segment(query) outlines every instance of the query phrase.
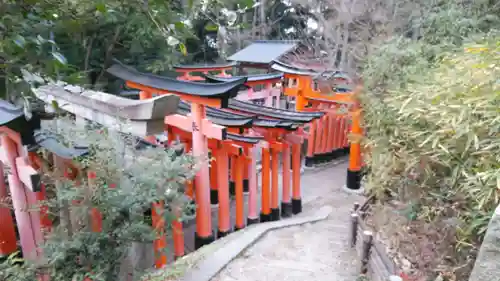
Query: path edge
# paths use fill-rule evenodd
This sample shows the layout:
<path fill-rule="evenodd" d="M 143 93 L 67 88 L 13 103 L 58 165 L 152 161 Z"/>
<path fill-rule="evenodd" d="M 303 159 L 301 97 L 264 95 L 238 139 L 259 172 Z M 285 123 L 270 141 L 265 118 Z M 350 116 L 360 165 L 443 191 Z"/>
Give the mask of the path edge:
<path fill-rule="evenodd" d="M 279 221 L 262 223 L 248 227 L 242 235 L 227 243 L 209 255 L 205 256 L 197 265 L 189 270 L 180 280 L 183 281 L 209 281 L 213 278 L 244 251 L 254 244 L 270 231 L 295 226 L 302 225 L 308 223 L 313 223 L 327 219 L 330 214 L 333 210 L 333 208 L 329 206 L 323 206 L 312 214 L 307 216 L 301 216 L 288 219 L 284 219 Z"/>

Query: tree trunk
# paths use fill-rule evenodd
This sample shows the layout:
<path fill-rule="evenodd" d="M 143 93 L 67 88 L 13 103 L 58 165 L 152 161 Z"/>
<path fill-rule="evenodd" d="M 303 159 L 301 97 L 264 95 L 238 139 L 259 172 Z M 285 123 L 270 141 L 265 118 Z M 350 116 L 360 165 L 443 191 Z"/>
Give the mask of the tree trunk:
<path fill-rule="evenodd" d="M 266 4 L 266 0 L 261 0 L 260 3 L 261 3 L 260 8 L 260 39 L 265 39 L 266 23 L 266 15 L 265 10 Z"/>

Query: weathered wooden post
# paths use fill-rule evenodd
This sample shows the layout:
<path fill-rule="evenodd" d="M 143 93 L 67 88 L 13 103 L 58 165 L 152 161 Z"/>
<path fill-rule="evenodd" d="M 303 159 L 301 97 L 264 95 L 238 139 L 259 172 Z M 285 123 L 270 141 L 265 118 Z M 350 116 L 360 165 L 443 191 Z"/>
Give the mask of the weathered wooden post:
<path fill-rule="evenodd" d="M 350 247 L 352 248 L 356 246 L 357 239 L 358 225 L 359 216 L 358 215 L 356 212 L 352 212 L 350 217 L 351 219 L 350 237 Z"/>
<path fill-rule="evenodd" d="M 362 246 L 360 263 L 359 272 L 362 274 L 366 274 L 367 270 L 368 263 L 369 261 L 372 244 L 373 240 L 373 233 L 367 230 L 363 232 L 363 242 Z"/>

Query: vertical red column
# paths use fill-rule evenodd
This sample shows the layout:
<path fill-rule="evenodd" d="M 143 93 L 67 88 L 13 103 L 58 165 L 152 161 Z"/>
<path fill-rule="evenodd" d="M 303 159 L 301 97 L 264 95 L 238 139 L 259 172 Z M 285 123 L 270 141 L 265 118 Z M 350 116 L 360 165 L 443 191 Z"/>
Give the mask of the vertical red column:
<path fill-rule="evenodd" d="M 305 158 L 305 166 L 308 167 L 312 167 L 314 164 L 314 153 L 316 137 L 317 124 L 317 120 L 314 120 L 310 123 L 308 140 L 307 147 L 307 154 Z"/>
<path fill-rule="evenodd" d="M 293 175 L 292 190 L 292 214 L 299 214 L 302 210 L 301 192 L 300 179 L 300 148 L 301 148 L 300 144 L 292 144 L 292 171 Z"/>
<path fill-rule="evenodd" d="M 279 154 L 277 149 L 271 148 L 271 174 L 272 172 L 271 179 L 271 221 L 275 221 L 280 219 L 279 198 L 279 185 L 278 187 L 279 178 L 278 180 L 279 174 Z"/>
<path fill-rule="evenodd" d="M 216 149 L 212 149 L 212 156 L 210 162 L 210 201 L 212 205 L 217 205 L 218 203 L 218 176 L 217 165 L 216 163 L 217 159 L 215 156 L 217 153 Z"/>
<path fill-rule="evenodd" d="M 248 168 L 251 164 L 251 157 L 244 157 L 245 161 L 244 160 L 243 177 L 243 192 L 246 194 L 250 193 L 249 192 L 249 168 Z M 247 155 L 251 155 L 251 149 L 245 148 L 245 154 Z"/>
<path fill-rule="evenodd" d="M 11 214 L 10 209 L 7 205 L 9 204 L 7 189 L 5 182 L 5 176 L 3 167 L 3 163 L 0 162 L 0 227 L 0 258 L 5 257 L 17 251 L 16 235 L 15 230 L 14 221 Z"/>
<path fill-rule="evenodd" d="M 243 229 L 245 227 L 244 206 L 243 183 L 243 175 L 244 165 L 245 161 L 244 156 L 240 155 L 240 156 L 235 158 L 236 160 L 234 167 L 235 171 L 235 179 L 234 177 L 235 182 L 236 202 L 236 215 L 235 230 Z"/>
<path fill-rule="evenodd" d="M 270 158 L 270 148 L 262 148 L 262 172 L 261 170 L 262 176 L 261 203 L 261 207 L 260 222 L 266 222 L 271 220 L 270 197 L 270 163 L 271 159 Z M 300 159 L 300 154 L 299 157 Z"/>
<path fill-rule="evenodd" d="M 248 214 L 247 225 L 258 223 L 259 221 L 257 206 L 257 180 L 256 161 L 258 150 L 257 146 L 250 149 L 251 160 L 250 158 L 250 165 L 248 168 L 249 172 L 249 185 L 248 208 Z"/>
<path fill-rule="evenodd" d="M 347 189 L 352 191 L 357 192 L 361 191 L 361 152 L 360 143 L 362 131 L 360 125 L 360 118 L 361 113 L 360 109 L 356 109 L 352 114 L 351 140 L 350 148 L 349 161 L 349 165 L 347 173 L 347 181 L 346 183 Z"/>
<path fill-rule="evenodd" d="M 207 163 L 206 163 L 200 167 L 200 171 L 195 175 L 196 181 L 195 195 L 196 199 L 196 223 L 195 248 L 197 249 L 214 241 L 214 237 L 212 233 L 211 211 L 210 200 L 209 171 Z M 193 153 L 195 157 L 206 157 L 208 154 L 207 142 L 206 138 L 199 129 L 202 127 L 202 121 L 205 117 L 205 109 L 203 105 L 192 103 L 191 106 L 191 110 L 193 126 L 192 138 L 193 144 Z"/>
<path fill-rule="evenodd" d="M 236 157 L 237 156 L 233 155 L 229 157 L 230 161 L 230 173 L 229 188 L 229 192 L 230 196 L 235 196 L 235 173 Z"/>
<path fill-rule="evenodd" d="M 283 179 L 282 188 L 283 188 L 282 192 L 281 215 L 283 217 L 290 217 L 292 213 L 292 209 L 290 193 L 290 171 L 291 167 L 290 160 L 291 160 L 290 145 L 285 144 L 284 149 L 282 153 L 282 172 L 283 176 L 282 181 Z"/>
<path fill-rule="evenodd" d="M 231 232 L 230 211 L 229 191 L 228 180 L 229 175 L 228 171 L 229 167 L 228 162 L 228 155 L 227 151 L 224 146 L 219 144 L 219 148 L 216 150 L 216 154 L 217 160 L 216 162 L 218 175 L 218 184 L 219 182 L 218 191 L 219 210 L 218 215 L 218 229 L 217 238 L 223 237 L 227 235 Z"/>

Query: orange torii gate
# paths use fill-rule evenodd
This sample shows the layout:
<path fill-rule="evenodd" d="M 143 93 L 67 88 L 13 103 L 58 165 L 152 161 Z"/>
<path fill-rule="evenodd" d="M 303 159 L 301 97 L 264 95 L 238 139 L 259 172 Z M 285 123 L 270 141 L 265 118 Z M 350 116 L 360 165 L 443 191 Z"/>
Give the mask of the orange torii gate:
<path fill-rule="evenodd" d="M 240 79 L 225 83 L 215 84 L 208 84 L 196 82 L 184 81 L 148 74 L 141 73 L 134 69 L 117 62 L 107 70 L 111 74 L 126 81 L 128 87 L 140 90 L 142 91 L 141 95 L 145 98 L 149 98 L 154 94 L 174 94 L 178 96 L 183 100 L 191 102 L 191 114 L 188 116 L 172 115 L 165 118 L 165 124 L 183 128 L 184 129 L 191 128 L 193 144 L 192 148 L 194 156 L 199 157 L 204 157 L 208 155 L 208 146 L 207 141 L 208 137 L 219 140 L 223 140 L 226 133 L 224 127 L 220 126 L 218 128 L 206 119 L 206 106 L 221 108 L 227 107 L 229 100 L 237 95 L 238 90 L 245 81 L 245 79 Z M 196 221 L 195 248 L 199 248 L 214 241 L 214 237 L 212 230 L 210 199 L 209 174 L 209 169 L 208 164 L 203 164 L 196 176 L 196 183 L 195 196 L 197 204 Z"/>
<path fill-rule="evenodd" d="M 257 191 L 255 167 L 255 158 L 251 152 L 257 144 L 264 145 L 261 137 L 240 135 L 253 126 L 254 117 L 250 116 L 241 116 L 233 114 L 229 114 L 214 108 L 207 108 L 207 117 L 216 124 L 226 127 L 228 131 L 236 134 L 227 133 L 227 140 L 222 141 L 209 140 L 209 147 L 213 155 L 210 172 L 211 192 L 211 204 L 219 204 L 219 216 L 226 216 L 221 208 L 219 200 L 227 200 L 224 194 L 222 199 L 218 187 L 222 185 L 225 194 L 228 176 L 227 171 L 229 167 L 227 160 L 228 153 L 235 166 L 237 163 L 237 169 L 232 169 L 232 177 L 231 184 L 229 188 L 229 194 L 236 196 L 237 220 L 236 229 L 240 229 L 244 227 L 243 208 L 243 193 L 248 192 L 249 196 L 248 204 L 249 208 L 248 219 L 249 222 L 254 222 L 257 217 L 252 210 L 256 208 L 256 195 Z M 186 115 L 190 113 L 189 109 L 186 104 L 181 103 L 179 110 L 180 113 Z M 239 147 L 243 150 L 237 152 L 229 153 L 228 146 Z M 183 139 L 188 148 L 191 144 L 190 138 L 185 136 Z M 225 235 L 226 227 L 222 226 L 224 230 L 218 229 Z M 240 176 L 244 177 L 241 181 L 235 179 Z M 242 191 L 239 193 L 240 187 L 242 183 Z M 218 179 L 226 179 L 221 181 Z M 221 207 L 225 208 L 225 204 Z"/>
<path fill-rule="evenodd" d="M 272 169 L 278 165 L 278 159 L 277 155 L 281 152 L 286 155 L 290 152 L 292 160 L 292 193 L 291 206 L 293 214 L 301 213 L 302 205 L 300 187 L 300 156 L 301 144 L 305 135 L 300 126 L 310 122 L 324 115 L 322 112 L 297 112 L 256 105 L 232 99 L 230 102 L 229 109 L 235 112 L 247 113 L 268 117 L 269 119 L 254 121 L 254 125 L 261 123 L 266 123 L 278 122 L 270 127 L 270 125 L 260 127 L 268 127 L 264 130 L 254 130 L 264 135 L 265 139 L 272 146 L 269 148 L 263 148 L 262 153 L 262 205 L 261 220 L 279 219 L 279 205 L 276 201 L 278 189 L 277 181 L 273 179 L 271 191 L 271 205 L 268 209 L 265 203 L 270 201 L 264 197 L 268 194 L 264 190 L 269 190 L 269 180 L 273 178 L 278 179 L 278 169 Z M 288 173 L 284 172 L 284 186 L 287 186 L 287 179 Z M 288 145 L 283 145 L 284 140 L 288 141 Z M 285 160 L 283 165 L 287 165 L 289 162 Z M 284 204 L 286 210 L 288 204 Z M 290 155 L 284 157 L 290 158 Z M 286 193 L 284 198 L 287 199 Z"/>
<path fill-rule="evenodd" d="M 247 138 L 263 138 L 265 142 L 261 141 L 260 146 L 262 150 L 262 188 L 261 197 L 262 205 L 260 217 L 261 222 L 280 219 L 278 192 L 278 168 L 272 168 L 278 166 L 278 154 L 282 151 L 283 159 L 283 194 L 281 207 L 281 217 L 287 217 L 301 212 L 300 174 L 300 144 L 303 140 L 299 137 L 292 137 L 303 133 L 299 125 L 310 121 L 316 117 L 305 116 L 298 117 L 292 112 L 266 107 L 262 107 L 232 99 L 228 110 L 220 110 L 209 108 L 209 112 L 218 116 L 226 117 L 255 117 L 251 128 L 245 130 L 244 135 L 237 138 L 244 138 L 246 143 L 252 143 Z M 249 168 L 249 201 L 248 224 L 260 222 L 256 207 L 256 182 L 254 181 L 257 147 L 254 147 L 252 161 Z M 293 180 L 292 189 L 293 199 L 290 199 L 290 161 L 293 157 Z M 299 123 L 286 119 L 288 118 L 295 119 Z M 310 113 L 300 113 L 300 115 L 310 115 Z M 233 136 L 232 141 L 238 141 Z M 271 155 L 275 155 L 272 161 Z M 232 169 L 232 174 L 236 171 Z M 248 155 L 252 154 L 249 150 Z M 237 158 L 232 160 L 236 162 Z"/>
<path fill-rule="evenodd" d="M 192 75 L 192 72 L 199 72 L 208 75 L 210 71 L 220 71 L 216 76 L 221 77 L 231 77 L 231 74 L 226 73 L 226 71 L 231 70 L 237 65 L 233 62 L 227 62 L 229 63 L 216 64 L 212 64 L 178 65 L 173 66 L 176 72 L 182 73 L 182 75 L 176 78 L 179 80 L 194 81 L 203 81 L 206 79 L 200 76 Z"/>
<path fill-rule="evenodd" d="M 321 109 L 322 106 L 327 105 L 324 111 L 331 113 L 325 117 L 322 123 L 313 123 L 310 128 L 308 144 L 307 161 L 309 158 L 309 166 L 311 165 L 310 161 L 315 152 L 326 153 L 328 158 L 338 156 L 338 151 L 343 151 L 348 143 L 347 133 L 351 134 L 350 147 L 349 168 L 347 172 L 346 187 L 351 190 L 359 190 L 361 179 L 361 167 L 362 169 L 360 143 L 362 131 L 360 126 L 361 108 L 355 92 L 345 92 L 323 93 L 318 82 L 313 79 L 321 74 L 316 71 L 297 67 L 285 64 L 281 62 L 276 62 L 271 68 L 285 73 L 284 94 L 290 96 L 295 96 L 296 111 L 307 111 Z M 336 126 L 331 122 L 331 118 L 337 119 L 341 118 L 345 120 L 340 122 L 340 126 Z M 351 122 L 350 130 L 345 119 L 349 115 Z M 340 108 L 344 109 L 345 113 L 339 112 Z M 356 91 L 360 90 L 356 87 Z"/>
<path fill-rule="evenodd" d="M 206 126 L 224 126 L 226 139 L 222 140 L 208 138 L 208 147 L 211 151 L 213 156 L 210 172 L 211 192 L 211 204 L 218 204 L 218 237 L 223 237 L 232 231 L 230 220 L 230 210 L 228 190 L 228 156 L 233 158 L 236 168 L 232 171 L 238 171 L 235 178 L 237 178 L 236 203 L 236 222 L 235 229 L 240 229 L 245 227 L 243 190 L 245 190 L 245 183 L 250 182 L 247 186 L 249 193 L 248 207 L 249 209 L 247 223 L 258 222 L 258 216 L 255 210 L 257 206 L 256 197 L 257 188 L 256 184 L 255 167 L 255 157 L 251 157 L 249 151 L 256 145 L 260 143 L 262 146 L 262 137 L 252 137 L 232 134 L 228 132 L 240 133 L 244 133 L 246 128 L 250 128 L 254 119 L 253 117 L 230 114 L 208 107 L 207 110 L 207 116 L 211 123 Z M 185 121 L 190 112 L 190 105 L 185 102 L 181 102 L 178 109 L 178 113 L 167 117 L 166 123 L 170 125 L 166 126 L 169 143 L 179 139 L 185 146 L 185 150 L 190 150 L 192 146 L 192 127 Z M 176 241 L 174 236 L 174 246 L 175 256 L 179 257 L 183 255 L 184 251 L 182 243 Z M 189 184 L 185 194 L 194 199 L 194 195 L 192 191 L 192 184 Z M 253 169 L 254 173 L 250 172 L 247 175 L 250 180 L 242 180 L 241 178 L 245 171 Z M 149 136 L 149 142 L 156 142 L 156 136 Z M 249 169 L 244 169 L 247 163 L 251 163 Z M 126 95 L 132 98 L 137 98 L 136 96 L 130 95 Z M 144 91 L 139 94 L 144 98 Z"/>

